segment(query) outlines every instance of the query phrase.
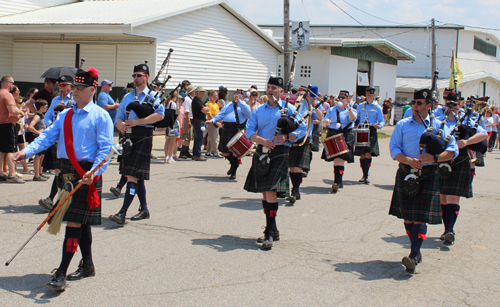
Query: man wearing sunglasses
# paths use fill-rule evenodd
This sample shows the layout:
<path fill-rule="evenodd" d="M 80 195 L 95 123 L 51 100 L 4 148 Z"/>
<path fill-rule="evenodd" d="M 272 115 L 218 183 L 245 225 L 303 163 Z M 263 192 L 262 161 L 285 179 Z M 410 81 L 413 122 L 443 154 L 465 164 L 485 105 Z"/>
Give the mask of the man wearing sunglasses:
<path fill-rule="evenodd" d="M 444 151 L 436 155 L 432 155 L 427 152 L 432 147 L 439 147 L 429 141 L 421 152 L 420 145 L 420 140 L 428 125 L 434 127 L 431 133 L 438 134 L 441 124 L 440 120 L 432 120 L 429 116 L 432 104 L 430 88 L 415 91 L 412 106 L 413 116 L 399 121 L 396 125 L 390 140 L 390 147 L 391 157 L 400 163 L 397 173 L 389 213 L 404 220 L 404 226 L 411 243 L 410 254 L 401 260 L 408 273 L 415 273 L 417 264 L 423 261 L 420 250 L 424 240 L 426 240 L 427 224 L 441 224 L 441 217 L 439 195 L 439 181 L 437 171 L 437 163 L 455 158 L 458 153 L 457 143 L 453 137 L 448 142 Z M 405 195 L 405 184 L 409 177 L 416 176 L 419 183 L 420 189 L 416 195 L 412 196 Z M 443 131 L 440 136 L 443 140 L 447 134 Z"/>
<path fill-rule="evenodd" d="M 58 80 L 58 84 L 59 90 L 61 94 L 53 99 L 47 112 L 45 115 L 45 123 L 48 128 L 51 124 L 55 121 L 56 117 L 54 113 L 54 109 L 57 105 L 62 103 L 66 107 L 68 107 L 74 103 L 72 96 L 72 91 L 71 86 L 73 83 L 73 77 L 66 75 L 62 75 Z M 62 101 L 61 99 L 62 96 Z"/>
<path fill-rule="evenodd" d="M 145 180 L 149 180 L 151 154 L 153 143 L 153 139 L 154 123 L 161 121 L 164 117 L 164 106 L 160 105 L 154 112 L 144 118 L 140 118 L 133 110 L 127 117 L 126 107 L 137 98 L 142 104 L 151 103 L 154 108 L 161 102 L 158 95 L 154 101 L 152 101 L 156 94 L 148 88 L 149 72 L 149 68 L 145 63 L 134 66 L 132 77 L 136 86 L 135 90 L 124 97 L 120 105 L 116 116 L 115 127 L 123 134 L 127 133 L 133 145 L 131 154 L 127 156 L 122 156 L 122 159 L 119 170 L 121 175 L 127 176 L 127 182 L 126 191 L 122 207 L 118 213 L 110 216 L 110 220 L 119 224 L 124 224 L 127 211 L 137 193 L 140 202 L 139 213 L 133 216 L 131 220 L 137 220 L 148 219 L 150 216 L 146 201 L 146 195 Z M 148 97 L 148 101 L 144 100 Z"/>
<path fill-rule="evenodd" d="M 15 154 L 13 158 L 14 162 L 28 158 L 41 151 L 45 150 L 58 141 L 57 155 L 62 176 L 67 181 L 72 182 L 74 186 L 80 182 L 84 184 L 74 193 L 63 220 L 67 222 L 61 263 L 46 287 L 55 290 L 64 290 L 66 286 L 66 280 L 76 280 L 95 275 L 95 271 L 92 256 L 92 240 L 91 225 L 101 225 L 101 201 L 102 175 L 110 162 L 107 162 L 93 174 L 89 171 L 95 168 L 110 152 L 113 141 L 113 124 L 108 113 L 93 103 L 93 96 L 97 87 L 98 71 L 92 67 L 87 71 L 79 69 L 75 75 L 73 90 L 73 98 L 76 103 L 73 107 L 61 112 L 52 125 L 45 130 L 28 146 L 22 151 Z M 76 272 L 66 276 L 68 267 L 79 245 L 82 255 L 82 259 Z"/>

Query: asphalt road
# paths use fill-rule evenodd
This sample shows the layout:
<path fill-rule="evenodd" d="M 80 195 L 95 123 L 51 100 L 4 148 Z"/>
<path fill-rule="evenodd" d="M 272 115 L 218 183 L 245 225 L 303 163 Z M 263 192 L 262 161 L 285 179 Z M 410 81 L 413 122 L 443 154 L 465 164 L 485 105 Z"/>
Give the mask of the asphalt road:
<path fill-rule="evenodd" d="M 153 159 L 151 180 L 146 183 L 151 220 L 129 221 L 123 228 L 109 221 L 106 216 L 116 213 L 122 205 L 123 198 L 117 199 L 108 191 L 119 179 L 117 162 L 112 162 L 104 176 L 103 221 L 101 226 L 93 228 L 94 241 L 93 248 L 96 276 L 78 281 L 72 281 L 64 292 L 45 289 L 51 270 L 59 265 L 64 232 L 54 237 L 42 229 L 9 266 L 0 268 L 0 301 L 2 306 L 23 306 L 39 304 L 87 306 L 346 306 L 494 306 L 500 303 L 499 274 L 500 232 L 498 202 L 500 150 L 489 153 L 486 158 L 487 167 L 477 169 L 477 176 L 474 181 L 474 199 L 461 199 L 461 210 L 456 227 L 457 239 L 455 245 L 446 248 L 438 238 L 444 230 L 442 225 L 429 226 L 427 241 L 423 245 L 423 262 L 415 275 L 407 274 L 401 264 L 401 258 L 409 253 L 409 244 L 402 221 L 388 214 L 397 163 L 390 158 L 387 139 L 380 139 L 381 157 L 373 159 L 369 186 L 357 184 L 362 174 L 358 163 L 349 164 L 344 175 L 345 187 L 336 194 L 329 193 L 333 178 L 333 165 L 320 159 L 320 153 L 315 153 L 309 177 L 304 179 L 301 189 L 303 199 L 288 207 L 281 199 L 277 221 L 281 237 L 271 251 L 262 251 L 255 241 L 262 233 L 265 222 L 260 195 L 244 191 L 243 186 L 251 161 L 248 157 L 244 158 L 235 181 L 230 181 L 225 174 L 229 166 L 224 159 L 210 159 L 206 162 L 183 161 L 168 165 Z M 51 182 L 33 182 L 29 179 L 25 185 L 0 184 L 0 232 L 0 259 L 7 261 L 43 220 L 47 213 L 37 203 L 38 199 L 47 197 Z M 163 156 L 163 136 L 155 136 L 153 154 Z M 79 251 L 73 259 L 69 272 L 76 270 L 80 256 Z M 139 204 L 136 197 L 127 217 L 132 216 Z M 390 134 L 390 126 L 385 131 Z"/>

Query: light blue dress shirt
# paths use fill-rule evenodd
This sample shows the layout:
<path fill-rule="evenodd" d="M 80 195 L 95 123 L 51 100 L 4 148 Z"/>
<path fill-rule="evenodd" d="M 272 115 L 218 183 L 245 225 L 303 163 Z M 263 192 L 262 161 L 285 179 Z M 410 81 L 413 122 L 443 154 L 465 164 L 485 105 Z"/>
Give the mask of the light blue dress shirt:
<path fill-rule="evenodd" d="M 391 156 L 394 160 L 397 155 L 401 153 L 410 158 L 418 158 L 420 154 L 420 150 L 419 143 L 421 135 L 426 131 L 424 124 L 416 121 L 413 116 L 398 121 L 392 134 L 390 141 L 390 150 Z M 450 141 L 449 141 L 445 150 L 447 151 L 454 152 L 454 159 L 458 154 L 458 149 L 456 141 L 453 136 Z M 435 119 L 433 122 L 434 133 L 437 133 L 441 125 L 440 121 Z M 443 141 L 447 136 L 446 129 L 445 128 L 441 135 Z M 430 119 L 428 115 L 424 120 L 428 126 L 430 123 Z M 426 148 L 424 147 L 423 153 L 426 153 Z"/>
<path fill-rule="evenodd" d="M 273 107 L 270 106 L 268 102 L 255 108 L 254 109 L 247 123 L 246 130 L 246 135 L 249 140 L 252 135 L 257 134 L 261 137 L 272 141 L 275 134 L 278 120 L 281 118 L 281 113 L 278 104 L 284 107 L 286 103 L 280 99 L 278 103 Z M 303 121 L 296 130 L 289 134 L 297 137 L 292 141 L 285 141 L 282 145 L 290 147 L 292 142 L 294 142 L 306 135 L 307 128 Z M 294 106 L 288 103 L 288 109 L 287 116 L 290 117 L 295 110 Z M 294 122 L 298 122 L 301 118 L 301 116 L 297 115 Z"/>
<path fill-rule="evenodd" d="M 365 122 L 365 119 L 371 125 L 378 123 L 380 127 L 378 128 L 380 129 L 384 126 L 385 122 L 383 115 L 382 109 L 379 105 L 375 106 L 374 105 L 375 100 L 372 104 L 368 104 L 368 102 L 364 102 L 358 105 L 357 110 L 358 115 L 359 113 L 359 125 L 360 125 Z"/>
<path fill-rule="evenodd" d="M 347 127 L 349 128 L 353 128 L 354 124 L 350 119 L 348 110 L 344 107 L 342 111 L 338 106 L 334 106 L 336 107 L 330 107 L 324 117 L 324 119 L 328 119 L 332 122 L 331 123 L 328 127 L 328 128 L 338 130 L 336 127 L 337 127 L 337 110 L 339 110 L 339 114 L 341 126 L 341 130 Z M 353 109 L 352 110 L 354 114 L 356 118 L 357 115 L 357 111 Z"/>
<path fill-rule="evenodd" d="M 61 101 L 61 96 L 56 96 L 52 101 L 49 108 L 46 113 L 45 116 L 45 120 L 44 120 L 47 127 L 51 125 L 55 120 L 56 119 L 54 115 L 54 109 Z M 65 97 L 64 96 L 63 101 L 65 106 L 69 106 L 69 104 L 73 104 L 74 102 L 72 99 L 72 92 Z"/>
<path fill-rule="evenodd" d="M 97 103 L 102 109 L 108 105 L 113 105 L 115 102 L 110 95 L 110 94 L 104 91 L 101 91 L 98 96 Z M 116 117 L 117 109 L 114 109 L 107 111 L 114 123 Z"/>
<path fill-rule="evenodd" d="M 228 102 L 212 119 L 213 123 L 216 123 L 222 120 L 223 122 L 228 123 L 236 123 L 236 117 L 234 111 L 234 102 Z M 250 116 L 251 112 L 251 108 L 248 104 L 243 101 L 239 101 L 236 106 L 236 108 L 238 115 L 240 124 L 244 123 Z"/>
<path fill-rule="evenodd" d="M 117 115 L 115 120 L 115 124 L 118 119 L 122 119 L 124 121 L 127 119 L 126 114 L 126 109 L 127 105 L 134 101 L 135 97 L 136 90 L 132 91 L 132 92 L 125 95 L 118 109 Z M 138 96 L 138 100 L 142 103 L 146 97 L 147 93 L 149 93 L 149 89 L 146 87 Z M 160 105 L 155 111 L 155 113 L 158 113 L 164 116 L 164 106 Z M 128 119 L 139 119 L 139 118 L 134 111 L 131 111 Z M 153 103 L 153 106 L 160 104 L 160 96 L 159 94 Z M 137 125 L 142 127 L 154 128 L 154 126 L 150 124 L 145 125 Z M 148 100 L 151 101 L 157 92 L 152 92 Z"/>
<path fill-rule="evenodd" d="M 76 105 L 73 108 L 72 124 L 74 149 L 77 161 L 94 161 L 93 168 L 97 166 L 110 152 L 113 141 L 113 124 L 109 115 L 110 114 L 90 101 L 83 109 L 78 109 Z M 69 109 L 60 113 L 52 125 L 45 130 L 31 143 L 23 150 L 28 158 L 39 152 L 47 149 L 58 140 L 57 157 L 60 158 L 68 159 L 65 146 L 64 137 L 64 121 Z M 107 161 L 100 169 L 96 171 L 95 176 L 99 175 L 105 172 L 109 161 Z"/>

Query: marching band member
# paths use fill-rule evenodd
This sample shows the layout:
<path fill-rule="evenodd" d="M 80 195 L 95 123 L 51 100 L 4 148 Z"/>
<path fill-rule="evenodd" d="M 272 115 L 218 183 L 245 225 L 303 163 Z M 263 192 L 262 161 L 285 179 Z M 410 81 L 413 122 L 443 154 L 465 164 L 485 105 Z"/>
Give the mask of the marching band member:
<path fill-rule="evenodd" d="M 427 126 L 433 127 L 433 134 L 438 133 L 441 123 L 437 120 L 432 121 L 429 115 L 432 103 L 430 89 L 415 91 L 412 103 L 413 116 L 401 120 L 397 123 L 390 140 L 390 147 L 391 157 L 399 163 L 399 168 L 396 174 L 395 184 L 391 202 L 389 214 L 393 215 L 404 220 L 404 225 L 411 244 L 410 254 L 401 260 L 408 273 L 415 273 L 416 265 L 422 261 L 420 250 L 424 240 L 426 240 L 427 224 L 440 224 L 439 190 L 437 168 L 436 163 L 452 159 L 459 153 L 454 137 L 449 141 L 442 153 L 435 155 L 428 154 L 430 144 L 426 145 L 422 153 L 419 147 L 421 136 L 425 131 Z M 416 195 L 411 196 L 404 193 L 409 190 L 405 185 L 410 175 L 417 176 L 420 188 Z M 443 140 L 447 137 L 443 131 L 440 136 Z"/>
<path fill-rule="evenodd" d="M 379 156 L 379 150 L 377 130 L 382 128 L 384 126 L 385 122 L 383 117 L 382 108 L 374 102 L 375 94 L 375 89 L 369 86 L 366 90 L 366 101 L 358 105 L 357 111 L 360 125 L 365 124 L 369 124 L 370 136 L 370 146 L 362 147 L 356 146 L 354 153 L 356 156 L 360 156 L 359 160 L 363 173 L 363 177 L 358 181 L 361 183 L 369 184 L 370 182 L 368 178 L 369 174 L 369 170 L 372 162 L 372 156 L 375 157 Z"/>
<path fill-rule="evenodd" d="M 244 188 L 247 192 L 263 193 L 263 206 L 266 217 L 266 229 L 264 232 L 265 236 L 258 239 L 257 242 L 263 243 L 262 248 L 268 250 L 272 248 L 273 242 L 279 240 L 279 232 L 276 226 L 276 218 L 278 207 L 278 197 L 282 198 L 288 196 L 289 190 L 288 165 L 288 154 L 291 143 L 306 135 L 306 127 L 302 122 L 296 130 L 287 134 L 276 134 L 278 120 L 281 118 L 281 109 L 286 107 L 286 103 L 281 100 L 276 100 L 283 92 L 283 79 L 279 77 L 271 77 L 268 81 L 266 94 L 269 98 L 268 102 L 256 108 L 252 113 L 247 123 L 246 135 L 252 141 L 258 144 L 257 150 L 253 157 L 252 166 L 247 177 Z M 288 105 L 286 116 L 290 117 L 296 109 L 293 105 Z M 260 168 L 261 162 L 267 163 L 264 168 Z M 299 121 L 299 117 L 295 117 L 295 122 Z"/>
<path fill-rule="evenodd" d="M 342 180 L 345 169 L 344 165 L 346 161 L 353 164 L 354 160 L 353 148 L 354 146 L 354 134 L 352 131 L 357 114 L 357 111 L 352 109 L 348 97 L 349 92 L 345 90 L 340 90 L 339 97 L 340 100 L 337 106 L 329 108 L 324 118 L 324 123 L 328 128 L 327 137 L 333 136 L 337 134 L 342 133 L 347 146 L 350 152 L 341 155 L 334 158 L 328 159 L 324 150 L 321 158 L 329 162 L 333 160 L 334 162 L 334 183 L 332 186 L 332 192 L 337 193 L 338 189 L 343 187 L 343 182 Z"/>
<path fill-rule="evenodd" d="M 110 220 L 119 224 L 124 224 L 126 213 L 136 194 L 138 195 L 140 202 L 139 213 L 133 216 L 131 220 L 137 220 L 148 219 L 150 215 L 147 205 L 146 196 L 145 180 L 149 180 L 151 154 L 153 142 L 152 138 L 154 129 L 153 123 L 157 122 L 163 119 L 164 115 L 164 106 L 160 105 L 153 113 L 146 117 L 140 119 L 132 110 L 127 119 L 126 110 L 127 106 L 134 101 L 136 95 L 140 102 L 144 104 L 144 100 L 150 91 L 147 85 L 149 78 L 149 67 L 145 64 L 135 65 L 132 76 L 136 85 L 134 92 L 127 94 L 120 105 L 117 112 L 115 126 L 124 135 L 130 127 L 131 130 L 130 139 L 133 145 L 132 152 L 129 156 L 122 156 L 122 160 L 120 166 L 120 174 L 127 176 L 127 185 L 123 205 L 118 213 L 109 217 Z M 161 103 L 159 95 L 152 103 L 153 108 Z M 151 92 L 149 100 L 155 96 L 155 92 Z"/>
<path fill-rule="evenodd" d="M 60 160 L 60 169 L 62 174 L 69 175 L 64 177 L 76 184 L 80 180 L 83 184 L 72 197 L 72 201 L 63 219 L 67 222 L 66 232 L 63 247 L 62 259 L 58 269 L 54 273 L 51 281 L 47 284 L 47 288 L 58 290 L 64 290 L 66 286 L 66 280 L 76 280 L 96 274 L 92 258 L 92 240 L 91 225 L 101 225 L 101 205 L 102 174 L 106 170 L 108 161 L 91 176 L 89 171 L 97 166 L 107 156 L 111 149 L 113 140 L 113 123 L 108 113 L 93 103 L 92 98 L 97 86 L 98 73 L 95 68 L 89 68 L 88 72 L 80 69 L 76 72 L 73 97 L 76 104 L 71 108 L 62 112 L 53 123 L 44 132 L 22 151 L 15 154 L 13 160 L 20 161 L 48 148 L 58 140 L 57 156 Z M 76 272 L 66 276 L 67 269 L 79 245 L 82 255 L 82 259 Z"/>

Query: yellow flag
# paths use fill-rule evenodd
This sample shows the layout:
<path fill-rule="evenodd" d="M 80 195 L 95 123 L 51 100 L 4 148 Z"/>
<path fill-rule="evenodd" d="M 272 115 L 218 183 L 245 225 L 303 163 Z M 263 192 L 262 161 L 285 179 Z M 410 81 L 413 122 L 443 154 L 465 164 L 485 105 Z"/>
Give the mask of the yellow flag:
<path fill-rule="evenodd" d="M 457 83 L 456 85 L 458 90 L 458 87 L 463 79 L 463 74 L 459 66 L 457 58 L 456 58 L 454 52 L 452 56 L 451 70 L 451 74 L 449 84 L 449 88 L 454 88 L 455 84 L 454 80 L 456 79 Z"/>

